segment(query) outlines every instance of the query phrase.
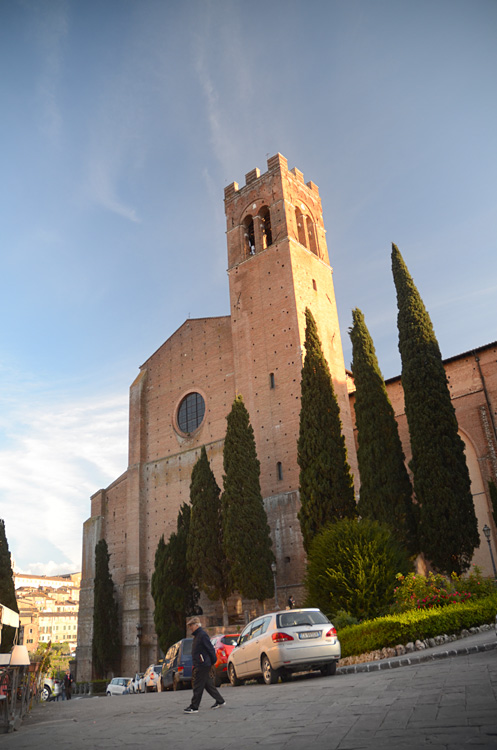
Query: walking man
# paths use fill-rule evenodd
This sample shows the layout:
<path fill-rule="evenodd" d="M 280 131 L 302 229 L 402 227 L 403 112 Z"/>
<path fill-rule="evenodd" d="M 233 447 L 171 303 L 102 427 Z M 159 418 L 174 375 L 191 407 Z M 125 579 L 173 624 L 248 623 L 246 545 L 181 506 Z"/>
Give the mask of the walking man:
<path fill-rule="evenodd" d="M 210 707 L 216 710 L 227 703 L 216 688 L 214 682 L 211 672 L 211 667 L 215 664 L 216 656 L 214 648 L 207 633 L 200 625 L 200 621 L 198 617 L 191 617 L 187 623 L 187 627 L 193 636 L 192 653 L 192 679 L 193 695 L 190 705 L 183 711 L 186 713 L 194 713 L 198 712 L 199 707 L 204 689 L 215 701 L 214 705 Z"/>

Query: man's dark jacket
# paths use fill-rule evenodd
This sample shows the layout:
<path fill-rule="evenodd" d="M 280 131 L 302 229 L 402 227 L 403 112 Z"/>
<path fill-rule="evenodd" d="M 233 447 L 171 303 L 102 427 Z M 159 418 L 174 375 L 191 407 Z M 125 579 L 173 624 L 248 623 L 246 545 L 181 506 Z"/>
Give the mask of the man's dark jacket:
<path fill-rule="evenodd" d="M 200 627 L 198 627 L 193 633 L 192 656 L 192 661 L 193 667 L 212 666 L 216 661 L 216 654 L 207 632 Z"/>

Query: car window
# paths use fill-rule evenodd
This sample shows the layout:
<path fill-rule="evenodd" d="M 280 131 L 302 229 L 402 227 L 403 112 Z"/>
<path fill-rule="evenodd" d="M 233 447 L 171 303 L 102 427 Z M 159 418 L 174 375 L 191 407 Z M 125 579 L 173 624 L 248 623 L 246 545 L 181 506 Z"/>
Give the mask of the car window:
<path fill-rule="evenodd" d="M 154 671 L 159 674 L 160 673 L 162 669 L 162 665 L 159 664 L 159 665 L 154 666 Z"/>
<path fill-rule="evenodd" d="M 226 645 L 230 646 L 234 646 L 237 644 L 238 640 L 238 636 L 223 636 L 220 640 L 220 642 Z"/>
<path fill-rule="evenodd" d="M 266 632 L 271 618 L 269 615 L 259 620 L 257 620 L 252 624 L 251 639 L 259 636 Z"/>
<path fill-rule="evenodd" d="M 182 641 L 182 654 L 183 656 L 187 655 L 191 655 L 192 651 L 192 649 L 193 639 L 186 639 Z"/>
<path fill-rule="evenodd" d="M 251 635 L 252 624 L 249 624 L 242 632 L 239 639 L 238 644 L 239 645 L 241 645 L 246 642 L 250 639 Z"/>
<path fill-rule="evenodd" d="M 310 625 L 330 623 L 328 619 L 321 611 L 298 611 L 291 610 L 277 616 L 277 627 L 288 627 Z"/>

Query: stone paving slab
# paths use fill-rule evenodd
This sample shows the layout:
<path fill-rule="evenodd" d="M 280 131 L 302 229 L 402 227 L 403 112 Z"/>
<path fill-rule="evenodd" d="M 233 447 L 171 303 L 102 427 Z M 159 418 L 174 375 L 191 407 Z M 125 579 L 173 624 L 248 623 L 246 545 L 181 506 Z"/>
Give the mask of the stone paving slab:
<path fill-rule="evenodd" d="M 474 746 L 495 749 L 497 745 L 497 654 L 495 633 L 489 632 L 483 640 L 478 634 L 477 650 L 468 650 L 468 642 L 452 656 L 414 662 L 400 668 L 338 674 L 332 678 L 311 675 L 295 678 L 287 683 L 269 686 L 252 683 L 235 689 L 228 685 L 221 688 L 228 705 L 216 711 L 209 710 L 212 700 L 205 694 L 199 714 L 185 715 L 182 710 L 190 701 L 191 691 L 112 697 L 74 698 L 70 701 L 36 705 L 17 732 L 0 736 L 1 750 L 15 750 L 67 746 L 74 750 L 104 750 L 118 748 L 129 750 L 250 750 L 260 748 L 271 750 L 372 750 L 424 748 L 455 750 Z"/>

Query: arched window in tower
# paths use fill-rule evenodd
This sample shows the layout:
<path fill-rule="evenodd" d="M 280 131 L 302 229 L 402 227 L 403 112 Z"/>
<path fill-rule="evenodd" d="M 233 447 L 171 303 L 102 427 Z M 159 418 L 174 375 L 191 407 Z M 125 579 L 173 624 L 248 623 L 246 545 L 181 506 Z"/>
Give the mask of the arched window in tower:
<path fill-rule="evenodd" d="M 255 254 L 255 239 L 254 224 L 253 217 L 249 214 L 244 220 L 244 236 L 245 256 L 248 257 Z"/>
<path fill-rule="evenodd" d="M 299 208 L 296 208 L 295 211 L 297 228 L 298 238 L 299 243 L 305 247 L 307 247 L 306 239 L 305 222 L 305 218 Z"/>
<path fill-rule="evenodd" d="M 309 244 L 309 248 L 314 254 L 318 255 L 317 243 L 316 238 L 315 227 L 313 223 L 311 218 L 309 216 L 306 218 L 307 226 L 307 233 Z"/>
<path fill-rule="evenodd" d="M 271 245 L 273 240 L 272 239 L 271 221 L 269 208 L 267 206 L 263 206 L 259 213 L 261 227 L 262 245 L 262 249 L 265 249 Z"/>

